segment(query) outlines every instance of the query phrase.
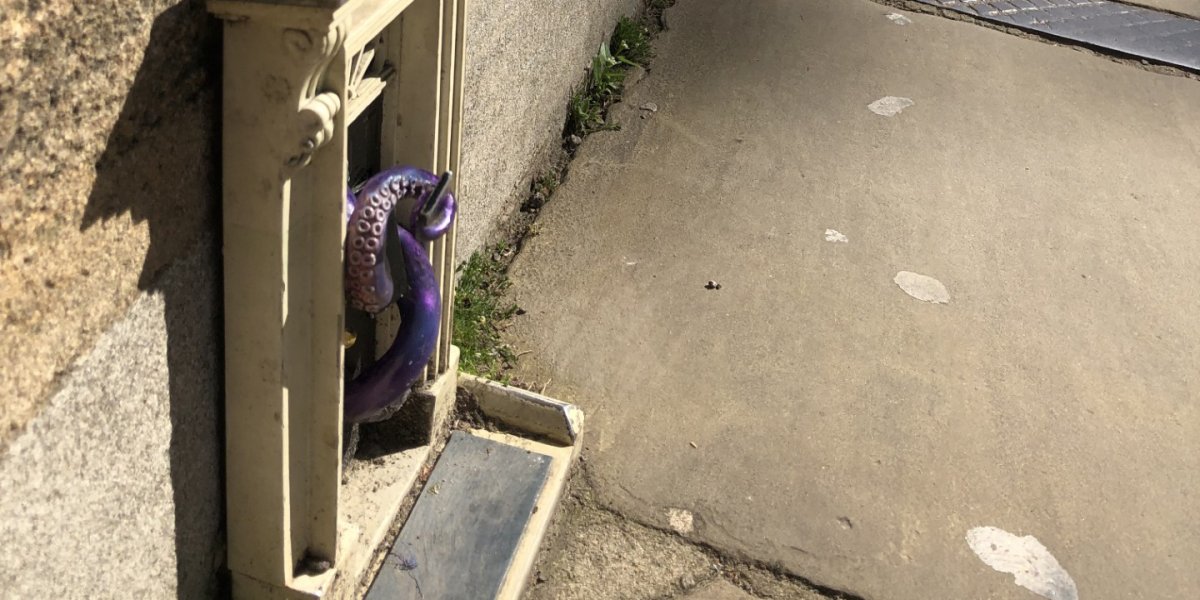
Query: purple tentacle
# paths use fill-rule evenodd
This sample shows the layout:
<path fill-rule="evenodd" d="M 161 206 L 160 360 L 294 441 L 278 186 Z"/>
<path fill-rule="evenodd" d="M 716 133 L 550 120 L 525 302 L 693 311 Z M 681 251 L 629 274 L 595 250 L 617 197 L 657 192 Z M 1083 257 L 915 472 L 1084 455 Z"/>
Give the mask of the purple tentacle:
<path fill-rule="evenodd" d="M 440 179 L 430 172 L 411 167 L 397 167 L 380 173 L 368 181 L 357 197 L 347 194 L 346 287 L 349 305 L 375 315 L 392 302 L 396 288 L 386 248 L 388 226 L 393 227 L 403 258 L 405 285 L 396 300 L 401 316 L 401 329 L 394 343 L 376 363 L 347 385 L 345 393 L 345 418 L 350 422 L 360 422 L 397 407 L 403 402 L 434 351 L 440 318 L 440 296 L 429 259 L 421 244 L 445 234 L 453 222 L 457 206 L 452 193 L 431 197 Z M 390 224 L 393 214 L 397 223 Z"/>
<path fill-rule="evenodd" d="M 361 422 L 403 402 L 434 351 L 440 320 L 440 295 L 429 260 L 420 242 L 405 229 L 395 227 L 404 258 L 404 266 L 409 282 L 409 290 L 401 294 L 397 300 L 401 321 L 401 329 L 394 343 L 380 359 L 359 376 L 347 384 L 344 397 L 345 417 L 348 422 Z"/>
<path fill-rule="evenodd" d="M 345 204 L 345 221 L 349 223 L 356 208 L 357 204 L 357 200 L 352 190 L 347 186 Z"/>
<path fill-rule="evenodd" d="M 445 193 L 430 206 L 428 196 L 440 179 L 430 172 L 412 167 L 398 167 L 383 171 L 368 181 L 359 194 L 352 213 L 349 218 L 346 246 L 346 285 L 349 302 L 354 308 L 375 314 L 391 303 L 394 293 L 394 285 L 385 247 L 387 224 L 392 215 L 419 240 L 428 241 L 435 239 L 446 232 L 453 220 L 456 204 L 453 194 Z"/>

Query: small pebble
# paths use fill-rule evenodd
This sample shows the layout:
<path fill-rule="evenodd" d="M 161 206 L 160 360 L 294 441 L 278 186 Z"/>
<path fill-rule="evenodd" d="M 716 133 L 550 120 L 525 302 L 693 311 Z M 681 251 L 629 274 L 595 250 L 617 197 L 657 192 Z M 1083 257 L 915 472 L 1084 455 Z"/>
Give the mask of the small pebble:
<path fill-rule="evenodd" d="M 693 448 L 698 448 L 698 445 L 694 442 L 689 442 L 689 445 Z"/>
<path fill-rule="evenodd" d="M 681 535 L 686 535 L 691 534 L 694 530 L 695 518 L 693 512 L 683 509 L 672 508 L 667 510 L 668 523 L 675 532 Z"/>
<path fill-rule="evenodd" d="M 332 568 L 332 563 L 328 560 L 320 557 L 312 556 L 305 556 L 302 562 L 301 569 L 305 572 L 311 574 L 316 574 L 325 572 Z"/>
<path fill-rule="evenodd" d="M 530 196 L 522 206 L 521 209 L 527 212 L 535 213 L 541 209 L 545 204 L 546 200 L 544 194 L 537 192 Z"/>
<path fill-rule="evenodd" d="M 646 111 L 652 112 L 656 112 L 660 109 L 657 104 L 652 102 L 643 103 L 639 108 Z"/>
<path fill-rule="evenodd" d="M 722 286 L 715 281 L 709 280 L 705 286 L 705 289 L 714 290 L 720 290 Z"/>
<path fill-rule="evenodd" d="M 573 134 L 568 137 L 568 141 L 571 145 L 576 146 L 581 145 L 583 140 L 580 136 Z"/>

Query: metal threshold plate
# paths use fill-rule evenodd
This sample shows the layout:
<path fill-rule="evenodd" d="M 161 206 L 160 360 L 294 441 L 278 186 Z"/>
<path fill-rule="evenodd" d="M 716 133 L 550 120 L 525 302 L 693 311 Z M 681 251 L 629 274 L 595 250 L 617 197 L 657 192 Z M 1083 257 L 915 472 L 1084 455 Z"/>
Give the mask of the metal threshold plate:
<path fill-rule="evenodd" d="M 1141 7 L 1103 0 L 916 0 L 922 3 L 1053 37 L 1200 72 L 1200 20 Z"/>
<path fill-rule="evenodd" d="M 462 432 L 454 432 L 447 444 L 423 491 L 366 596 L 366 600 L 422 600 L 445 599 L 484 600 L 495 597 L 503 583 L 526 526 L 548 477 L 551 457 Z"/>

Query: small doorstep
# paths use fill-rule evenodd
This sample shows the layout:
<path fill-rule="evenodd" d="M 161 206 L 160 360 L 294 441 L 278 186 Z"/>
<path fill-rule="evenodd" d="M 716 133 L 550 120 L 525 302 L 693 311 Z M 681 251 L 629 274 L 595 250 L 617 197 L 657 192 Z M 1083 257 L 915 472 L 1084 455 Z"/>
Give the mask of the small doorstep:
<path fill-rule="evenodd" d="M 490 599 L 495 598 L 519 598 L 575 457 L 578 444 L 566 446 L 545 444 L 506 434 L 474 430 L 453 432 L 424 488 L 366 596 L 367 600 L 392 600 L 450 598 Z"/>

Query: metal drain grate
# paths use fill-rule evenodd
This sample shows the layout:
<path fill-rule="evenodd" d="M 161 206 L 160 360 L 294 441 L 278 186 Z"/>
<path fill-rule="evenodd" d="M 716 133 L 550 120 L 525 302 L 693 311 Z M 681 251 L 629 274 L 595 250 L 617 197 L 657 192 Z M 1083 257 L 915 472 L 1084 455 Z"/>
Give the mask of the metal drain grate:
<path fill-rule="evenodd" d="M 916 0 L 921 3 L 1091 46 L 1102 48 L 1200 72 L 1200 20 L 1193 19 L 1140 7 L 1102 0 Z"/>

